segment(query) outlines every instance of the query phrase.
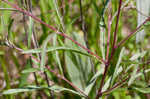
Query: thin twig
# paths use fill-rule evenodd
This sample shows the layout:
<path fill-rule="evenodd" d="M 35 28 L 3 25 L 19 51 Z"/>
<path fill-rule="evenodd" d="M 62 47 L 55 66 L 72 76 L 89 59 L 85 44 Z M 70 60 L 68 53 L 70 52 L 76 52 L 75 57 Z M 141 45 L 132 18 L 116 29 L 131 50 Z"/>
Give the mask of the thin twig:
<path fill-rule="evenodd" d="M 117 17 L 115 30 L 113 38 L 114 38 L 112 48 L 111 54 L 108 60 L 109 65 L 111 61 L 112 60 L 116 50 L 116 45 L 115 47 L 117 40 L 117 33 L 119 21 L 120 14 L 121 10 L 122 0 L 120 0 L 119 4 Z"/>
<path fill-rule="evenodd" d="M 124 83 L 125 85 L 125 82 L 131 77 L 127 77 L 127 78 L 118 83 L 111 88 L 103 92 L 102 93 L 102 94 L 106 94 L 119 87 L 120 85 L 121 87 Z"/>
<path fill-rule="evenodd" d="M 124 4 L 122 4 L 121 10 L 128 4 L 130 0 L 126 0 Z M 113 15 L 111 24 L 112 24 L 116 16 L 117 16 L 118 10 L 117 10 L 114 15 Z"/>
<path fill-rule="evenodd" d="M 117 34 L 119 21 L 120 15 L 121 10 L 122 0 L 120 0 L 119 5 L 117 17 L 116 23 L 115 30 L 113 38 L 114 38 L 112 48 L 112 52 L 117 41 Z"/>
<path fill-rule="evenodd" d="M 75 89 L 81 93 L 85 96 L 86 96 L 87 99 L 90 99 L 87 94 L 83 93 L 85 92 L 83 91 L 77 87 L 71 82 L 68 80 L 63 76 L 51 69 L 50 70 L 50 66 L 46 66 L 46 68 L 56 76 L 61 79 L 68 83 L 70 85 Z"/>
<path fill-rule="evenodd" d="M 54 31 L 58 34 L 70 40 L 76 44 L 80 47 L 82 48 L 95 57 L 100 61 L 104 63 L 106 62 L 100 57 L 96 54 L 94 53 L 90 50 L 84 46 L 82 45 L 78 42 L 74 40 L 70 37 L 64 33 L 58 31 L 57 29 L 50 25 L 44 22 L 40 19 L 29 12 L 24 10 L 20 8 L 15 4 L 10 3 L 8 0 L 1 0 L 7 3 L 9 5 L 23 13 L 24 13 L 28 16 L 30 16 L 35 20 L 49 28 Z"/>
<path fill-rule="evenodd" d="M 136 28 L 133 32 L 129 33 L 130 34 L 121 41 L 114 47 L 116 49 L 126 42 L 128 39 L 140 29 L 141 29 L 142 26 L 149 21 L 150 21 L 150 17 L 148 17 L 141 25 Z"/>
<path fill-rule="evenodd" d="M 98 93 L 96 97 L 96 99 L 100 99 L 98 98 L 102 96 L 102 91 L 101 93 L 102 89 L 103 85 L 104 85 L 104 81 L 106 77 L 107 72 L 108 70 L 109 64 L 105 64 L 104 75 L 103 73 L 102 79 L 100 85 L 100 89 L 99 87 Z"/>

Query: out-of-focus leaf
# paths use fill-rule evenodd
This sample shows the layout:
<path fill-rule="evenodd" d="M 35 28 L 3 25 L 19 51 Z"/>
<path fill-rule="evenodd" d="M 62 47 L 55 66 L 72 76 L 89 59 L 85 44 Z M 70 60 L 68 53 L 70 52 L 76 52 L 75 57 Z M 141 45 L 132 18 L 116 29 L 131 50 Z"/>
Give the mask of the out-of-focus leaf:
<path fill-rule="evenodd" d="M 140 57 L 146 56 L 144 55 L 148 52 L 144 51 L 143 52 L 134 54 L 130 59 L 132 61 L 136 60 Z"/>
<path fill-rule="evenodd" d="M 28 28 L 29 26 L 28 39 L 28 47 L 32 46 L 31 45 L 31 42 L 33 29 L 33 20 L 30 16 L 29 18 L 29 24 Z"/>
<path fill-rule="evenodd" d="M 139 87 L 146 88 L 147 87 L 147 83 L 146 82 L 141 80 L 142 81 L 135 81 L 134 85 Z"/>
<path fill-rule="evenodd" d="M 135 65 L 131 65 L 131 67 L 134 66 L 134 68 L 128 83 L 128 85 L 131 85 L 134 81 L 135 80 L 137 75 L 139 75 L 135 72 L 137 72 L 138 68 L 139 65 L 137 64 Z M 139 53 L 137 53 L 130 58 L 131 61 L 135 61 L 134 60 L 138 62 L 138 59 L 143 57 L 144 55 L 145 57 L 146 51 Z M 128 70 L 130 69 L 129 67 Z"/>
<path fill-rule="evenodd" d="M 28 84 L 27 80 L 29 73 L 24 73 L 26 74 L 22 73 L 21 74 L 19 81 L 19 87 L 22 87 Z M 27 69 L 31 68 L 31 60 L 29 58 L 27 61 L 27 64 L 26 64 L 24 69 Z"/>
<path fill-rule="evenodd" d="M 101 32 L 100 35 L 100 46 L 103 59 L 105 60 L 105 33 L 106 31 L 104 27 L 100 27 Z"/>
<path fill-rule="evenodd" d="M 7 90 L 9 88 L 11 88 L 10 83 L 10 77 L 8 73 L 8 70 L 6 66 L 7 65 L 6 62 L 3 57 L 0 56 L 0 64 L 2 71 L 4 74 L 4 78 L 6 82 L 6 86 Z"/>
<path fill-rule="evenodd" d="M 137 25 L 139 26 L 145 21 L 147 17 L 145 16 L 143 15 L 147 15 L 148 17 L 148 15 L 150 11 L 150 0 L 136 0 L 137 10 L 139 11 L 138 14 L 138 18 L 137 22 L 138 24 Z M 145 32 L 146 31 L 143 30 L 139 31 L 136 35 L 136 41 L 137 43 L 143 41 L 145 36 Z M 142 12 L 144 14 L 141 14 Z M 139 13 L 140 11 L 141 13 Z"/>
<path fill-rule="evenodd" d="M 10 13 L 7 12 L 9 11 L 4 11 L 2 12 L 1 10 L 2 14 L 0 17 L 1 22 L 0 20 L 1 23 L 0 26 L 1 24 L 0 28 L 1 26 L 0 31 L 0 33 L 4 32 L 4 29 L 6 29 L 6 25 L 10 24 L 9 23 L 10 17 Z M 10 8 L 10 5 L 9 7 L 6 3 L 6 5 L 3 5 L 3 7 Z M 4 33 L 3 35 L 5 35 Z"/>
<path fill-rule="evenodd" d="M 139 73 L 134 77 L 136 78 L 143 75 L 143 73 L 139 72 L 141 73 Z M 148 70 L 145 70 L 145 74 L 146 73 L 150 72 L 150 69 L 146 69 Z"/>
<path fill-rule="evenodd" d="M 4 51 L 0 51 L 0 55 L 4 55 Z"/>
<path fill-rule="evenodd" d="M 131 68 L 135 66 L 136 65 L 133 64 L 129 65 L 125 71 L 126 72 L 128 72 Z"/>
<path fill-rule="evenodd" d="M 148 94 L 149 92 L 150 94 L 150 88 L 140 88 L 134 87 L 132 88 L 142 93 Z"/>
<path fill-rule="evenodd" d="M 128 85 L 131 85 L 135 79 L 143 75 L 143 72 L 137 73 L 136 72 L 138 68 L 138 65 L 136 65 L 135 67 L 134 65 L 134 70 L 128 83 Z M 146 73 L 150 72 L 150 69 L 146 69 L 148 70 L 145 70 L 145 74 Z"/>
<path fill-rule="evenodd" d="M 13 40 L 13 36 L 11 30 L 12 24 L 13 26 L 14 19 L 11 19 L 10 17 L 8 28 L 8 38 L 12 40 Z"/>
<path fill-rule="evenodd" d="M 10 89 L 6 91 L 5 91 L 2 93 L 6 95 L 7 93 L 7 95 L 10 94 L 14 94 L 18 93 L 23 92 L 35 91 L 35 89 L 21 89 L 17 88 L 19 89 Z"/>
<path fill-rule="evenodd" d="M 125 88 L 121 88 L 117 89 L 117 90 L 113 92 L 113 95 L 115 99 L 123 99 L 121 98 L 126 99 L 132 99 L 132 97 L 131 96 L 127 94 L 127 89 Z"/>
<path fill-rule="evenodd" d="M 135 64 L 134 69 L 129 80 L 128 85 L 129 86 L 133 83 L 136 78 L 137 72 L 136 74 L 138 67 L 138 65 L 136 65 Z"/>
<path fill-rule="evenodd" d="M 50 14 L 52 15 L 52 13 L 49 14 L 47 12 L 49 11 L 50 9 L 49 9 L 49 4 L 52 4 L 47 1 L 50 1 L 50 0 L 39 0 L 40 12 L 42 13 L 40 14 L 41 19 L 43 22 L 46 22 L 48 24 L 50 21 L 51 20 L 51 17 Z M 43 42 L 49 34 L 48 34 L 48 30 L 50 30 L 47 27 L 45 27 L 45 25 L 41 24 L 42 30 L 43 32 L 39 40 L 39 45 L 42 44 Z M 46 13 L 47 13 L 47 14 Z"/>
<path fill-rule="evenodd" d="M 143 25 L 145 26 L 149 26 L 150 24 L 150 22 L 148 22 Z"/>
<path fill-rule="evenodd" d="M 111 76 L 106 82 L 103 87 L 102 90 L 102 92 L 108 90 L 106 89 L 110 86 Z"/>
<path fill-rule="evenodd" d="M 52 0 L 53 2 L 54 7 L 58 17 L 59 22 L 61 25 L 63 32 L 65 28 L 64 26 L 63 19 L 59 10 L 58 3 L 57 5 L 57 0 Z"/>
<path fill-rule="evenodd" d="M 21 72 L 24 73 L 31 73 L 35 72 L 40 71 L 40 68 L 28 68 L 30 69 L 25 69 Z"/>

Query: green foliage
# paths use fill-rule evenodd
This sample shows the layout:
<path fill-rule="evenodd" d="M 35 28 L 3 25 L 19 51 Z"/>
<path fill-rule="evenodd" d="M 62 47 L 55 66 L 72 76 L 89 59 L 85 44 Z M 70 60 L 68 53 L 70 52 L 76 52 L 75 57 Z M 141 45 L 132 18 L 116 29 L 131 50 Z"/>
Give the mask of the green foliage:
<path fill-rule="evenodd" d="M 19 3 L 19 6 L 25 10 L 29 11 L 32 5 L 32 14 L 36 17 L 32 17 L 13 8 L 6 3 L 0 0 L 0 67 L 0 80 L 4 81 L 4 84 L 0 84 L 0 86 L 4 85 L 0 90 L 0 99 L 23 99 L 27 98 L 32 99 L 39 97 L 43 95 L 48 99 L 53 97 L 63 99 L 88 99 L 87 96 L 91 99 L 95 99 L 102 83 L 101 92 L 103 96 L 98 99 L 106 99 L 104 98 L 113 99 L 147 99 L 146 95 L 150 93 L 149 82 L 150 69 L 149 55 L 150 57 L 149 46 L 149 35 L 147 33 L 142 43 L 136 43 L 135 36 L 131 39 L 128 37 L 120 46 L 116 45 L 131 33 L 135 34 L 144 29 L 149 34 L 149 27 L 150 22 L 146 22 L 136 30 L 137 20 L 136 18 L 138 13 L 137 9 L 127 9 L 137 5 L 134 0 L 123 0 L 117 33 L 115 48 L 113 48 L 114 33 L 116 26 L 117 14 L 119 3 L 117 0 L 82 0 L 82 17 L 81 14 L 79 0 L 30 0 L 24 0 L 15 2 L 10 0 L 7 0 L 15 4 Z M 108 40 L 108 33 L 109 29 L 108 26 L 110 21 L 108 16 L 112 17 L 111 24 L 110 40 Z M 56 32 L 44 25 L 46 23 L 53 27 L 51 28 L 56 28 Z M 40 18 L 42 22 L 35 22 L 35 18 Z M 108 59 L 107 61 L 107 54 L 109 48 Z M 107 39 L 109 42 L 109 47 L 107 50 L 108 44 Z M 105 69 L 108 64 L 108 70 Z M 107 75 L 103 75 L 105 71 Z M 25 20 L 21 17 L 24 16 Z M 65 35 L 61 34 L 62 31 Z"/>

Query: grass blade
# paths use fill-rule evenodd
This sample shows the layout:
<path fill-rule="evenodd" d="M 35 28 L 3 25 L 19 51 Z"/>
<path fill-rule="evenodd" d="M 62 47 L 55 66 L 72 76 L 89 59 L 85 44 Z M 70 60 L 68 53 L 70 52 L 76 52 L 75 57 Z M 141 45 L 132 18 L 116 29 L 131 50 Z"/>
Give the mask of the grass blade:
<path fill-rule="evenodd" d="M 41 55 L 41 59 L 40 66 L 41 70 L 43 71 L 45 67 L 45 63 L 46 59 L 45 61 L 46 53 L 46 49 L 48 42 L 53 35 L 54 34 L 52 34 L 48 36 L 42 45 Z"/>

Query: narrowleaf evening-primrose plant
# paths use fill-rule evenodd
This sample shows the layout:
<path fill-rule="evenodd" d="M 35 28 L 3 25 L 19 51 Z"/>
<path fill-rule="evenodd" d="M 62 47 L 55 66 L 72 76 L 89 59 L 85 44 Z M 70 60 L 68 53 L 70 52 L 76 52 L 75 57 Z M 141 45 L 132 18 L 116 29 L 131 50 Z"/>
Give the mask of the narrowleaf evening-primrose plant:
<path fill-rule="evenodd" d="M 140 8 L 144 6 L 144 1 L 128 0 L 17 0 L 0 0 L 0 26 L 1 24 L 0 33 L 0 69 L 1 67 L 0 74 L 0 98 L 3 99 L 122 99 L 150 99 L 150 82 L 149 78 L 150 72 L 150 56 L 149 47 L 150 49 L 149 30 L 150 17 L 149 14 L 150 2 L 146 1 L 145 10 Z"/>

